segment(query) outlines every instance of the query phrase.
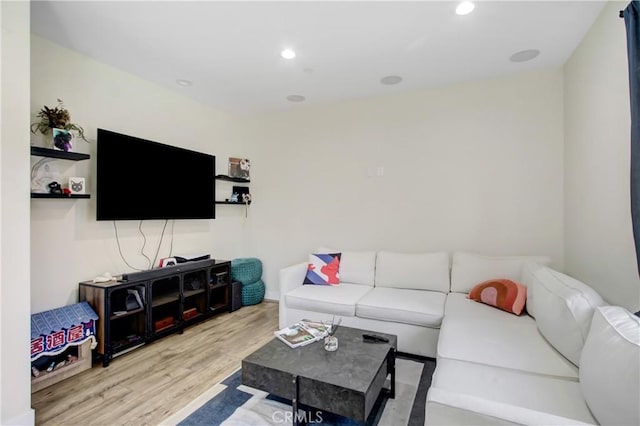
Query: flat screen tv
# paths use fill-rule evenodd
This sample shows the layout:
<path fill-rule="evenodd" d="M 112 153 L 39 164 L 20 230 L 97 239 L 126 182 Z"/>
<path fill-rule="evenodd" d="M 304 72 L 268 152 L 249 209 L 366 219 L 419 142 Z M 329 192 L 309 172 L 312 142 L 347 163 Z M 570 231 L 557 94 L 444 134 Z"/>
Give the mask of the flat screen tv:
<path fill-rule="evenodd" d="M 192 219 L 215 219 L 215 156 L 122 134 L 98 128 L 97 139 L 97 165 L 96 178 L 97 220 Z"/>

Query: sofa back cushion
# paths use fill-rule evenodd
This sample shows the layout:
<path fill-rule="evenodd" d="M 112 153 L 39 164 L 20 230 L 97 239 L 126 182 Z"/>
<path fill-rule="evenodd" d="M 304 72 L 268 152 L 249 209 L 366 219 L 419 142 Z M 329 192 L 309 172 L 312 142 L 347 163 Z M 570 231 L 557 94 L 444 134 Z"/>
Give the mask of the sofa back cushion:
<path fill-rule="evenodd" d="M 453 254 L 453 259 L 451 273 L 451 292 L 469 293 L 475 285 L 491 279 L 507 279 L 518 282 L 521 282 L 523 264 L 527 261 L 533 261 L 542 264 L 547 264 L 551 261 L 548 257 L 540 256 L 487 256 L 463 252 L 457 252 Z"/>
<path fill-rule="evenodd" d="M 340 281 L 348 283 L 372 286 L 374 286 L 374 282 L 376 263 L 376 251 L 344 251 L 321 247 L 317 253 L 334 253 L 338 252 L 342 253 L 340 263 Z"/>
<path fill-rule="evenodd" d="M 640 425 L 640 411 L 637 404 L 640 399 L 640 319 L 623 308 L 614 305 L 596 308 L 587 340 L 582 351 L 579 374 L 581 390 L 589 408 L 599 423 L 603 425 Z"/>
<path fill-rule="evenodd" d="M 534 304 L 533 302 L 534 298 L 533 291 L 533 283 L 536 279 L 536 271 L 542 268 L 545 268 L 545 266 L 531 261 L 526 261 L 523 266 L 521 284 L 528 288 L 527 289 L 526 308 L 527 314 L 535 318 Z"/>
<path fill-rule="evenodd" d="M 579 366 L 581 352 L 588 334 L 595 308 L 606 304 L 597 292 L 578 280 L 547 267 L 543 267 L 536 271 L 530 284 L 533 296 L 533 306 L 538 330 L 553 347 L 574 364 Z"/>
<path fill-rule="evenodd" d="M 449 271 L 449 257 L 447 252 L 413 254 L 386 252 L 382 251 L 377 254 L 375 281 L 375 287 L 381 287 L 426 290 L 448 293 L 450 288 Z"/>

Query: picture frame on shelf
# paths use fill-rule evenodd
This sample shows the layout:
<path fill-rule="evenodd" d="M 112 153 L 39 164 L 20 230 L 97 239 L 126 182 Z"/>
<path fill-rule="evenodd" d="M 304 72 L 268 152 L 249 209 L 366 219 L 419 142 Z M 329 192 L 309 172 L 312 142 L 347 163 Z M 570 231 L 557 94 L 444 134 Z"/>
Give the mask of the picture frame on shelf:
<path fill-rule="evenodd" d="M 70 177 L 69 179 L 69 183 L 68 187 L 70 191 L 71 194 L 85 194 L 86 189 L 85 182 L 85 178 L 83 177 Z"/>
<path fill-rule="evenodd" d="M 233 157 L 229 157 L 228 169 L 229 169 L 228 173 L 230 178 L 235 178 L 239 179 L 250 180 L 250 159 L 245 159 Z"/>
<path fill-rule="evenodd" d="M 57 128 L 52 128 L 53 138 L 53 149 L 59 150 L 67 152 L 71 152 L 73 147 L 71 141 L 73 137 L 69 130 Z"/>

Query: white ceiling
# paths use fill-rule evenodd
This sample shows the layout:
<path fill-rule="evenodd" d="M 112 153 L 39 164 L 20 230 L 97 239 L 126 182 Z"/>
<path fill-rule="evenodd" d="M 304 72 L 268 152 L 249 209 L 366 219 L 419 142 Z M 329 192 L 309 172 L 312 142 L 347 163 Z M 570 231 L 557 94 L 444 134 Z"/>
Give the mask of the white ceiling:
<path fill-rule="evenodd" d="M 259 113 L 427 88 L 447 84 L 561 66 L 571 55 L 607 2 L 598 1 L 480 1 L 471 15 L 459 16 L 454 12 L 457 1 L 415 1 L 318 1 L 257 1 L 139 1 L 31 1 L 31 32 L 91 57 L 223 110 L 241 114 Z M 542 53 L 532 61 L 516 63 L 507 60 L 512 54 L 525 49 L 539 49 Z M 381 85 L 379 79 L 389 75 L 403 76 L 403 83 L 391 86 Z M 279 52 L 286 47 L 294 48 L 298 56 L 292 60 L 283 59 Z M 307 99 L 302 104 L 286 101 L 288 95 L 303 95 Z M 190 87 L 178 86 L 178 78 L 194 82 Z"/>

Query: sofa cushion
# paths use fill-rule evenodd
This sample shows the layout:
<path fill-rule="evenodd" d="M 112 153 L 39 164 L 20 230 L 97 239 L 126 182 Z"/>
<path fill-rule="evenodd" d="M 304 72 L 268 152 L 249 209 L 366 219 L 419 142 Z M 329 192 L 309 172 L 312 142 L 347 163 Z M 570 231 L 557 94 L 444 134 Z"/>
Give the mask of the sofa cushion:
<path fill-rule="evenodd" d="M 341 253 L 321 254 L 313 254 L 309 255 L 309 260 L 307 270 L 303 284 L 320 285 L 338 285 L 340 282 L 340 263 Z"/>
<path fill-rule="evenodd" d="M 518 316 L 470 300 L 462 293 L 449 293 L 445 303 L 445 312 L 438 343 L 437 352 L 439 358 L 447 358 L 506 368 L 521 370 L 527 372 L 560 377 L 576 380 L 578 376 L 577 368 L 553 348 L 539 332 L 534 319 L 526 315 Z"/>
<path fill-rule="evenodd" d="M 328 286 L 306 285 L 301 286 L 289 292 L 285 296 L 285 301 L 288 308 L 313 311 L 334 315 L 347 316 L 355 316 L 356 303 L 367 293 L 373 289 L 369 286 L 343 283 L 337 286 Z"/>
<path fill-rule="evenodd" d="M 439 328 L 443 317 L 446 295 L 439 292 L 420 290 L 385 288 L 376 287 L 359 300 L 356 305 L 356 317 L 411 324 L 435 328 Z"/>
<path fill-rule="evenodd" d="M 529 373 L 520 371 L 456 360 L 440 359 L 432 379 L 431 387 L 457 393 L 534 410 L 576 420 L 587 423 L 596 424 L 582 395 L 579 382 Z"/>
<path fill-rule="evenodd" d="M 375 287 L 382 287 L 439 291 L 445 293 L 449 292 L 449 258 L 447 252 L 413 254 L 385 252 L 378 252 L 376 264 Z"/>
<path fill-rule="evenodd" d="M 537 270 L 532 281 L 533 305 L 536 316 L 537 327 L 545 338 L 563 355 L 575 364 L 579 365 L 581 351 L 587 336 L 595 308 L 605 304 L 601 297 L 590 287 L 575 279 L 546 267 Z"/>
<path fill-rule="evenodd" d="M 580 422 L 574 419 L 559 416 L 510 404 L 503 403 L 488 399 L 431 387 L 427 394 L 427 403 L 425 407 L 425 425 L 453 426 L 466 425 L 480 426 L 519 425 L 585 426 L 590 426 L 595 423 Z"/>
<path fill-rule="evenodd" d="M 604 425 L 640 425 L 640 411 L 638 404 L 640 397 L 640 319 L 623 308 L 614 306 L 596 308 L 588 336 L 582 352 L 580 364 L 580 382 L 585 399 L 597 420 Z"/>
<path fill-rule="evenodd" d="M 318 251 L 318 253 L 330 253 L 341 252 L 340 277 L 341 281 L 349 283 L 373 286 L 376 266 L 376 251 L 346 251 L 330 249 L 322 247 Z"/>
<path fill-rule="evenodd" d="M 475 286 L 468 295 L 469 299 L 492 306 L 505 311 L 516 315 L 520 315 L 525 305 L 527 292 L 527 288 L 523 285 L 507 279 L 494 279 L 486 281 Z"/>
<path fill-rule="evenodd" d="M 532 261 L 542 264 L 547 264 L 551 261 L 548 257 L 540 256 L 485 256 L 476 254 L 461 252 L 457 252 L 453 254 L 451 274 L 451 292 L 469 293 L 474 286 L 479 283 L 491 279 L 509 279 L 514 281 L 521 282 L 522 269 L 525 261 Z"/>

